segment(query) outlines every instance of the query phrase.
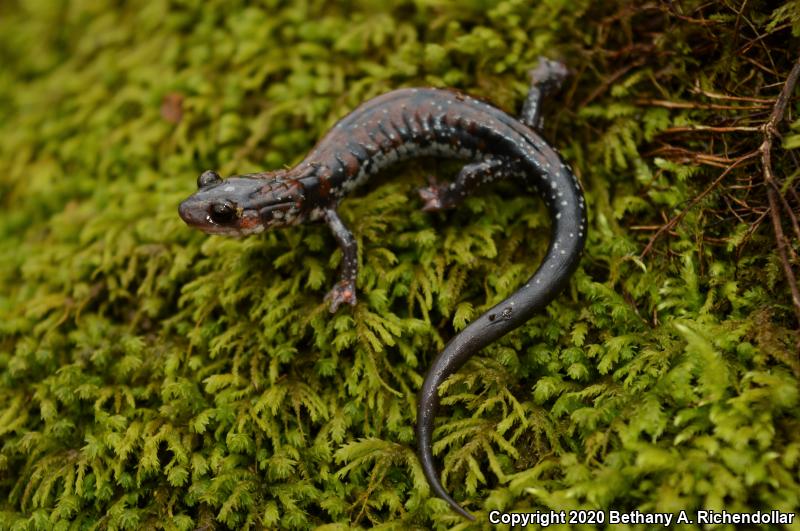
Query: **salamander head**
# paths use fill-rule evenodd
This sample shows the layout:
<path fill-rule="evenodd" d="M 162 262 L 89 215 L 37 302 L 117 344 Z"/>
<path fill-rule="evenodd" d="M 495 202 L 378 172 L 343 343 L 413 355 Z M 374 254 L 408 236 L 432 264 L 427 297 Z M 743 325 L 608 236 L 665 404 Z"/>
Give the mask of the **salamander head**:
<path fill-rule="evenodd" d="M 197 178 L 198 191 L 181 203 L 179 207 L 179 215 L 189 225 L 210 234 L 241 236 L 262 232 L 266 229 L 280 227 L 299 223 L 303 221 L 302 205 L 304 197 L 302 184 L 297 180 L 285 178 L 284 171 L 231 177 L 223 181 L 215 171 L 206 171 Z"/>

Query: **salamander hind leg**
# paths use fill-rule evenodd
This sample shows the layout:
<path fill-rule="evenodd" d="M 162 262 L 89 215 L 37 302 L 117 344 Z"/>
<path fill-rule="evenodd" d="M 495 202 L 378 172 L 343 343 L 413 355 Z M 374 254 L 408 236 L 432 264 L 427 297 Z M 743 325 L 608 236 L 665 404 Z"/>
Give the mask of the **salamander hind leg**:
<path fill-rule="evenodd" d="M 454 181 L 450 183 L 440 184 L 433 182 L 427 187 L 417 190 L 424 203 L 422 210 L 427 211 L 437 211 L 455 207 L 468 195 L 481 185 L 492 181 L 504 176 L 508 168 L 504 160 L 491 158 L 480 162 L 468 164 L 463 167 Z"/>
<path fill-rule="evenodd" d="M 538 67 L 528 72 L 532 83 L 520 117 L 521 122 L 535 130 L 540 130 L 542 126 L 541 111 L 541 102 L 542 98 L 559 90 L 569 73 L 565 65 L 556 61 L 541 57 Z"/>
<path fill-rule="evenodd" d="M 325 219 L 342 251 L 343 258 L 340 275 L 340 279 L 326 296 L 325 300 L 329 303 L 329 311 L 334 312 L 344 303 L 354 306 L 357 300 L 356 293 L 356 280 L 358 267 L 357 262 L 357 245 L 354 237 L 341 220 L 333 208 L 325 209 Z"/>

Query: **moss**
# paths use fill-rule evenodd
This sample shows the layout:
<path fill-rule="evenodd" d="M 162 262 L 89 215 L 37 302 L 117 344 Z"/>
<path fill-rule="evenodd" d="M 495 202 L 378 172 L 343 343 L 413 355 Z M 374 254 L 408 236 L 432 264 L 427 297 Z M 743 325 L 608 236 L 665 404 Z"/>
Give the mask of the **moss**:
<path fill-rule="evenodd" d="M 586 255 L 568 290 L 541 315 L 485 350 L 447 383 L 435 447 L 449 489 L 484 521 L 488 510 L 603 508 L 641 511 L 795 509 L 800 505 L 796 325 L 768 222 L 749 230 L 763 211 L 763 189 L 741 187 L 759 168 L 744 163 L 640 259 L 654 228 L 673 216 L 720 174 L 720 166 L 758 146 L 759 133 L 679 132 L 685 125 L 759 125 L 769 112 L 769 103 L 719 101 L 712 94 L 774 99 L 794 59 L 800 14 L 796 4 L 745 3 L 741 11 L 724 3 L 657 4 L 418 0 L 411 2 L 213 2 L 151 0 L 131 3 L 30 1 L 0 5 L 0 400 L 0 527 L 13 529 L 310 527 L 319 525 L 445 528 L 462 522 L 427 487 L 414 454 L 415 394 L 431 357 L 468 321 L 515 289 L 535 267 L 547 245 L 547 215 L 536 199 L 508 184 L 490 188 L 454 213 L 422 214 L 413 190 L 431 173 L 451 175 L 451 166 L 422 160 L 394 170 L 340 208 L 360 243 L 359 306 L 329 316 L 321 297 L 334 281 L 340 254 L 324 226 L 306 226 L 239 241 L 206 236 L 184 227 L 175 210 L 203 169 L 242 173 L 296 163 L 332 123 L 360 102 L 392 88 L 422 84 L 458 87 L 512 112 L 522 104 L 528 70 L 540 55 L 564 58 L 576 74 L 562 95 L 546 104 L 546 136 L 576 168 L 586 186 L 592 226 Z M 790 152 L 776 147 L 773 164 L 786 190 L 797 183 Z"/>

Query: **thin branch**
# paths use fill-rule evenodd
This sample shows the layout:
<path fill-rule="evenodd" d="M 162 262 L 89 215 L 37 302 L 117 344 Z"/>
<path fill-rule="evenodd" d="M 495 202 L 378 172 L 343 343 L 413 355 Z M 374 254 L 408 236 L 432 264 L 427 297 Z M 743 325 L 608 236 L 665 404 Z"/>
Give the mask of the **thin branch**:
<path fill-rule="evenodd" d="M 757 126 L 717 126 L 695 125 L 689 125 L 685 126 L 681 126 L 668 128 L 663 130 L 658 134 L 670 134 L 697 131 L 705 131 L 719 133 L 746 132 L 756 132 L 761 130 L 761 128 Z"/>
<path fill-rule="evenodd" d="M 788 257 L 787 249 L 790 248 L 782 227 L 781 210 L 781 205 L 778 198 L 780 192 L 776 184 L 772 167 L 771 152 L 774 139 L 778 136 L 778 126 L 783 120 L 789 100 L 800 77 L 800 58 L 798 58 L 784 84 L 768 120 L 763 127 L 764 140 L 759 148 L 761 154 L 764 180 L 767 185 L 767 196 L 770 208 L 770 215 L 776 239 L 778 253 L 790 291 L 791 296 L 798 322 L 800 325 L 800 291 Z"/>
<path fill-rule="evenodd" d="M 779 76 L 779 73 L 762 64 L 754 59 L 747 56 L 742 56 L 744 60 L 749 62 L 758 68 L 771 75 L 776 77 Z"/>
<path fill-rule="evenodd" d="M 731 171 L 742 163 L 758 155 L 758 151 L 754 151 L 738 158 L 723 171 L 702 193 L 692 199 L 688 206 L 664 225 L 654 234 L 640 255 L 641 260 L 649 253 L 657 239 L 665 233 L 675 227 L 680 221 L 691 209 L 711 192 Z"/>
<path fill-rule="evenodd" d="M 712 92 L 709 90 L 703 90 L 700 86 L 699 80 L 690 91 L 694 94 L 698 94 L 714 100 L 737 101 L 745 101 L 749 103 L 768 103 L 775 104 L 775 98 L 755 98 L 748 96 L 733 96 L 726 94 L 721 94 L 717 92 Z"/>
<path fill-rule="evenodd" d="M 746 111 L 751 110 L 770 109 L 769 105 L 759 104 L 749 106 L 743 105 L 729 105 L 709 103 L 687 102 L 675 102 L 666 100 L 650 99 L 637 99 L 636 104 L 644 106 L 654 106 L 673 109 L 701 109 L 724 110 L 733 110 Z"/>
<path fill-rule="evenodd" d="M 727 157 L 704 153 L 695 152 L 687 149 L 669 145 L 665 145 L 643 154 L 647 157 L 662 156 L 674 161 L 689 161 L 694 163 L 707 165 L 725 169 L 731 164 L 737 161 L 739 157 L 731 159 Z"/>
<path fill-rule="evenodd" d="M 751 48 L 756 44 L 760 43 L 761 40 L 768 36 L 788 28 L 792 26 L 791 22 L 786 23 L 775 27 L 771 32 L 760 35 L 754 39 L 743 45 L 741 49 L 736 52 L 737 55 L 741 55 L 746 53 Z"/>
<path fill-rule="evenodd" d="M 760 98 L 736 96 L 726 95 L 704 90 L 697 86 L 691 90 L 694 93 L 702 95 L 712 99 L 717 99 L 729 101 L 740 101 L 752 103 L 774 104 L 775 100 L 774 99 Z"/>
<path fill-rule="evenodd" d="M 603 93 L 614 83 L 620 78 L 626 74 L 631 70 L 640 66 L 645 62 L 644 58 L 641 58 L 632 62 L 608 76 L 602 83 L 579 104 L 579 108 L 583 108 Z"/>
<path fill-rule="evenodd" d="M 630 225 L 629 230 L 640 231 L 653 231 L 657 230 L 662 227 L 659 225 L 634 225 L 636 226 L 631 226 Z"/>
<path fill-rule="evenodd" d="M 795 234 L 795 238 L 800 242 L 800 225 L 797 218 L 794 213 L 790 205 L 777 186 L 777 183 L 772 183 L 776 193 L 783 207 L 785 212 L 789 215 L 791 225 Z M 789 249 L 792 253 L 794 259 L 798 258 L 794 253 L 794 251 L 790 246 Z"/>

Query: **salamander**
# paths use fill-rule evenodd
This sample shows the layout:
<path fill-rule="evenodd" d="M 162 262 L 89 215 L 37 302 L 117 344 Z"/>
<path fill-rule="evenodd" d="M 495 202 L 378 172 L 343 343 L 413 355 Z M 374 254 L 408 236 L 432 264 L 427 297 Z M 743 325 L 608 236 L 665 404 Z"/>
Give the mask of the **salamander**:
<path fill-rule="evenodd" d="M 473 518 L 446 492 L 439 479 L 431 450 L 434 419 L 439 406 L 438 387 L 483 347 L 516 328 L 545 307 L 564 288 L 579 261 L 588 234 L 585 202 L 580 182 L 554 149 L 540 135 L 542 97 L 560 87 L 568 72 L 561 63 L 545 59 L 531 73 L 532 83 L 519 119 L 479 100 L 453 90 L 429 88 L 407 88 L 395 90 L 367 101 L 336 123 L 299 164 L 291 168 L 230 177 L 224 180 L 214 171 L 204 171 L 197 180 L 198 191 L 180 204 L 179 214 L 187 224 L 212 234 L 241 236 L 318 220 L 327 223 L 344 254 L 339 279 L 326 298 L 333 313 L 343 304 L 356 305 L 357 252 L 355 239 L 336 212 L 337 206 L 346 196 L 388 165 L 413 157 L 430 156 L 463 159 L 466 163 L 451 183 L 432 183 L 418 191 L 426 211 L 451 209 L 480 186 L 498 179 L 516 178 L 535 189 L 548 208 L 551 219 L 551 240 L 541 265 L 516 292 L 475 319 L 466 328 L 452 338 L 433 361 L 420 390 L 416 430 L 418 453 L 426 477 L 434 492 L 464 517 Z"/>

